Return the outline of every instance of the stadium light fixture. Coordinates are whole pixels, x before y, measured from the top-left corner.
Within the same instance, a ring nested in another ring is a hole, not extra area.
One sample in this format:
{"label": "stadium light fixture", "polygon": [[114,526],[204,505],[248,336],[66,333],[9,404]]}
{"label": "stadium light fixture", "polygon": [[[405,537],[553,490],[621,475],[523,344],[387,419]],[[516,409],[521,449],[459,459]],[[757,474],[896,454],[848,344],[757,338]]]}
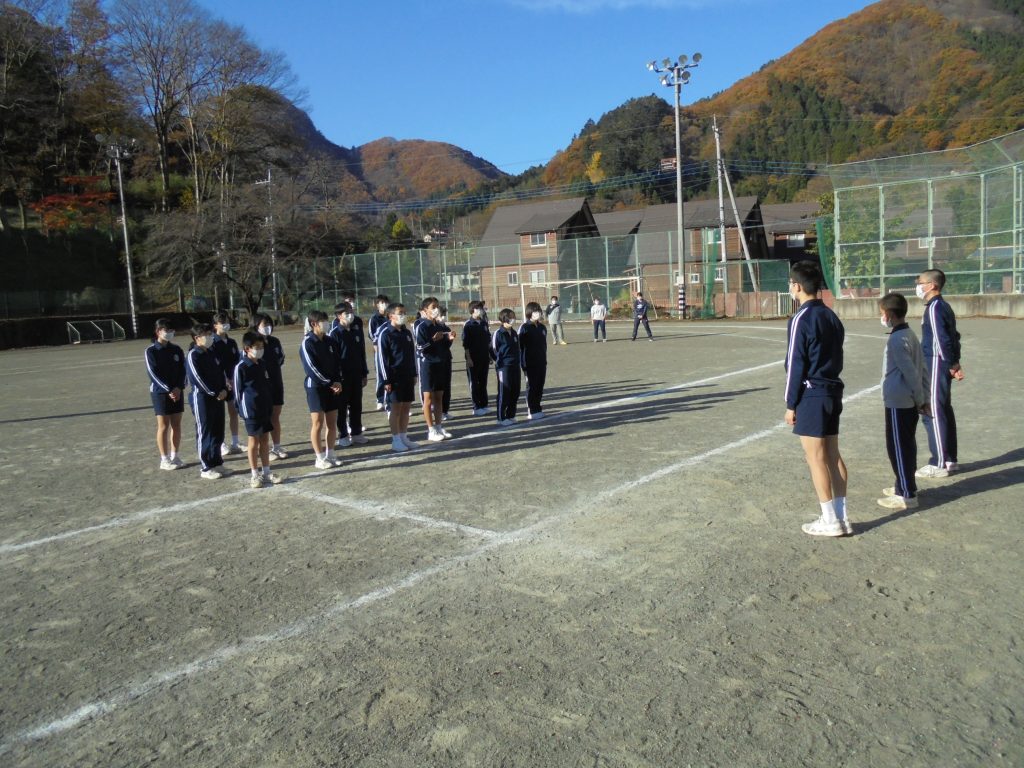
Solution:
{"label": "stadium light fixture", "polygon": [[691,74],[690,70],[697,67],[702,59],[701,53],[693,53],[692,60],[685,54],[679,56],[675,65],[667,58],[663,59],[661,67],[654,61],[647,63],[647,69],[661,75],[660,81],[663,86],[674,88],[675,98],[675,154],[677,205],[677,249],[679,256],[680,273],[685,281],[685,247],[683,202],[680,111],[681,88],[690,81]]}
{"label": "stadium light fixture", "polygon": [[129,308],[133,337],[138,338],[138,324],[134,291],[134,282],[128,230],[122,171],[122,161],[130,158],[135,148],[135,140],[119,136],[109,136],[102,134],[96,134],[95,138],[99,144],[105,145],[107,156],[113,160],[117,171],[123,236],[124,241],[129,299]]}

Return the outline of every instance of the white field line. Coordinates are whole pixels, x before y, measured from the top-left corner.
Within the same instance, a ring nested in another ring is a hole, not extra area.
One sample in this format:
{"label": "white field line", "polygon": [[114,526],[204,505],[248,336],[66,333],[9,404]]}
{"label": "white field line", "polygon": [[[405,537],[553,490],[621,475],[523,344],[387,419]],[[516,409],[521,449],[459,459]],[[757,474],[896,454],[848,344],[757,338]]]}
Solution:
{"label": "white field line", "polygon": [[79,370],[84,368],[105,367],[110,365],[134,363],[142,363],[144,359],[142,353],[137,356],[129,358],[120,358],[97,361],[93,361],[77,364],[56,365],[37,368],[8,369],[0,373],[0,376],[10,376],[43,373],[49,374],[56,371],[69,370]]}
{"label": "white field line", "polygon": [[[779,327],[767,325],[739,324],[715,323],[710,323],[701,327],[712,328],[736,328],[748,330],[755,330],[778,331],[785,333],[788,329],[785,325]],[[845,337],[852,337],[872,339],[878,341],[885,341],[886,335],[883,331],[878,334],[863,334],[846,332]]]}
{"label": "white field line", "polygon": [[[226,493],[205,499],[159,507],[133,514],[120,517],[107,522],[20,543],[0,545],[0,556],[70,539],[110,528],[120,527],[161,515],[188,510],[234,497],[250,491],[246,489]],[[656,390],[600,403],[586,405],[554,414],[538,424],[566,418],[574,414],[633,402],[673,391],[702,385],[780,365],[782,360],[729,372]],[[499,428],[479,432],[469,433],[441,443],[422,445],[420,449],[401,454],[388,451],[351,461],[361,467],[370,467],[387,463],[399,463],[408,457],[415,457],[432,448],[461,440],[507,435],[510,428]],[[287,478],[291,482],[344,473],[343,467],[339,469],[318,471]]]}
{"label": "white field line", "polygon": [[[87,721],[100,717],[134,702],[167,685],[214,670],[234,658],[255,652],[267,646],[307,634],[314,629],[354,610],[377,603],[501,547],[534,540],[543,531],[569,518],[589,515],[601,506],[594,504],[594,497],[588,497],[583,503],[514,531],[498,533],[472,551],[443,561],[358,597],[341,600],[327,607],[324,611],[301,618],[272,632],[247,638],[238,643],[222,647],[192,661],[157,673],[103,699],[98,699],[81,706],[64,716],[21,731],[0,745],[0,755],[5,754],[18,745],[43,740],[67,731]],[[624,492],[630,491],[684,468],[702,463],[706,460],[773,435],[786,425],[776,425],[714,449],[659,469],[640,478],[627,481],[597,494],[598,500],[606,500]],[[881,385],[875,385],[844,399],[845,404],[854,402],[879,390]]]}
{"label": "white field line", "polygon": [[392,504],[379,504],[368,502],[356,502],[309,490],[302,490],[293,486],[282,485],[279,490],[309,500],[340,507],[357,512],[361,516],[370,517],[380,520],[396,519],[410,521],[427,528],[447,531],[479,538],[489,539],[499,535],[498,532],[409,512],[394,509]]}

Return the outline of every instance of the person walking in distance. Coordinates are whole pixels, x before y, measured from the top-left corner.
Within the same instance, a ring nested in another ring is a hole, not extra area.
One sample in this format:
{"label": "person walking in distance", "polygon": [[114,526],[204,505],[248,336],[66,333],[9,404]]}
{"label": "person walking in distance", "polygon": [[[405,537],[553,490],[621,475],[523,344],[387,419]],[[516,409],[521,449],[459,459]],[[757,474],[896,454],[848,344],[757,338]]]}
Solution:
{"label": "person walking in distance", "polygon": [[631,341],[635,341],[640,324],[642,323],[646,332],[648,340],[653,341],[653,336],[649,325],[648,316],[650,305],[645,299],[641,292],[637,292],[633,304],[633,310],[634,322]]}
{"label": "person walking in distance", "polygon": [[918,298],[925,302],[921,343],[928,380],[930,415],[924,415],[924,425],[927,434],[930,454],[929,463],[916,471],[917,478],[944,478],[957,469],[957,428],[951,398],[952,380],[963,381],[964,373],[960,363],[961,347],[954,311],[941,295],[946,279],[943,271],[935,269],[922,272],[916,282],[915,291]]}

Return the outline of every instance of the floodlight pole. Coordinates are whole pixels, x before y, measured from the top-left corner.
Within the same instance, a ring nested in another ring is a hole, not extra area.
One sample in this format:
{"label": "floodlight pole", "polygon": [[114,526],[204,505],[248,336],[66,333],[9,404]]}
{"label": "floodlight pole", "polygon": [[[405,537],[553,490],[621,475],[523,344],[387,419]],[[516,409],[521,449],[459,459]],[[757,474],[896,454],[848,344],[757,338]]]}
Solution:
{"label": "floodlight pole", "polygon": [[274,232],[273,210],[272,187],[271,168],[268,167],[267,179],[255,182],[256,186],[266,185],[268,189],[268,215],[266,220],[269,228],[270,240],[270,244],[273,308],[276,313],[279,309],[279,302],[278,279],[276,259],[276,248]]}
{"label": "floodlight pole", "polygon": [[[683,200],[680,111],[681,107],[681,89],[689,80],[690,74],[687,70],[697,67],[702,59],[701,53],[695,53],[690,64],[687,55],[680,56],[674,65],[669,59],[664,59],[661,67],[654,61],[649,62],[647,67],[650,71],[663,74],[660,80],[665,87],[674,87],[675,105],[674,113],[675,135],[675,157],[677,208],[677,251],[679,255],[679,271],[685,282],[685,242]],[[675,284],[670,273],[670,285]]]}
{"label": "floodlight pole", "polygon": [[130,149],[134,146],[134,141],[126,141],[117,137],[107,137],[99,133],[95,138],[102,143],[108,141],[107,154],[114,161],[117,172],[122,225],[126,261],[129,298],[129,308],[133,337],[138,339],[138,324],[134,291],[134,283],[128,230],[121,161],[131,156]]}

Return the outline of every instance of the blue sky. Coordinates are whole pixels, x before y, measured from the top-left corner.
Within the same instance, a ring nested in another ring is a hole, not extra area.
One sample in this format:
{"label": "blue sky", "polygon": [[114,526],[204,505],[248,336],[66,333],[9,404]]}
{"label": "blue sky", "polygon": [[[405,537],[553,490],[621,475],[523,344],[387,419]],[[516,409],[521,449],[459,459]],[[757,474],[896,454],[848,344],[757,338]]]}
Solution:
{"label": "blue sky", "polygon": [[704,60],[683,92],[684,104],[714,94],[792,49],[824,26],[870,4],[864,0],[428,0],[422,2],[357,0],[198,0],[217,16],[244,27],[259,46],[284,52],[307,95],[306,107],[319,130],[331,141],[346,146],[360,145],[382,137],[446,141],[468,150],[512,174],[546,162],[576,135],[588,118],[597,118],[630,98],[655,93],[669,100],[672,96],[645,67],[647,61],[701,51]]}

